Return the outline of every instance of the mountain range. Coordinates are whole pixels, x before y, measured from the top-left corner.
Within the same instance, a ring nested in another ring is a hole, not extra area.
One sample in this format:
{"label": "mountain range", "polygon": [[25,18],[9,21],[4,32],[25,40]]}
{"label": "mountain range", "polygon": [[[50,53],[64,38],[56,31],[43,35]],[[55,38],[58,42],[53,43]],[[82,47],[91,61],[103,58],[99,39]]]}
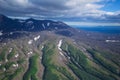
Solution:
{"label": "mountain range", "polygon": [[120,80],[120,50],[119,52],[120,46],[120,34],[107,34],[94,32],[86,31],[78,29],[71,27],[63,22],[59,21],[45,20],[40,20],[32,19],[32,18],[24,20],[20,19],[16,19],[10,18],[4,15],[0,15],[0,80]]}

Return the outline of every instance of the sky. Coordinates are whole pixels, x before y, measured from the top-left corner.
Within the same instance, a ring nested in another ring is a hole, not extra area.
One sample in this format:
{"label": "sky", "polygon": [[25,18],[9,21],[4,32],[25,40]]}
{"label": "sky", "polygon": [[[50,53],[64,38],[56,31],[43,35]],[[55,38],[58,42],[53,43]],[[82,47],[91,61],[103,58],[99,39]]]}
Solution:
{"label": "sky", "polygon": [[104,25],[111,26],[109,25],[116,26],[120,26],[120,0],[0,0],[0,14],[2,14],[11,17],[16,18],[20,18],[24,19],[29,18],[43,19],[47,19],[58,20],[66,22],[67,24],[74,25],[88,25],[95,26],[99,25],[104,26]]}

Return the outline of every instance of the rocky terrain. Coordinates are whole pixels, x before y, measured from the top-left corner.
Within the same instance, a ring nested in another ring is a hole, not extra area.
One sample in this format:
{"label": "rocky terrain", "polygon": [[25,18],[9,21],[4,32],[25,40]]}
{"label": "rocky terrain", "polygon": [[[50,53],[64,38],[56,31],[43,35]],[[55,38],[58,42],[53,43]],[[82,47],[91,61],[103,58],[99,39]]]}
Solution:
{"label": "rocky terrain", "polygon": [[26,20],[16,19],[12,19],[7,17],[3,15],[0,15],[0,80],[120,80],[120,50],[119,52],[120,46],[120,35],[108,35],[97,33],[84,31],[73,28],[64,23],[59,21],[43,20],[28,19]]}

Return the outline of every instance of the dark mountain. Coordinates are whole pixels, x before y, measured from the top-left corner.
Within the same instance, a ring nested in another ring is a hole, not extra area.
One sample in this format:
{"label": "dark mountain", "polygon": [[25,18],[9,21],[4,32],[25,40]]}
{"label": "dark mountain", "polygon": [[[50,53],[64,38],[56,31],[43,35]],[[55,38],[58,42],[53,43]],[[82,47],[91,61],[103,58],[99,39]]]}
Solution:
{"label": "dark mountain", "polygon": [[25,20],[11,19],[3,15],[0,15],[0,30],[3,30],[3,32],[7,32],[18,31],[31,31],[29,32],[37,31],[50,30],[54,30],[55,28],[59,29],[68,28],[68,25],[67,25],[63,23],[58,21],[58,22],[53,21],[49,20],[40,20],[30,19],[32,18]]}
{"label": "dark mountain", "polygon": [[120,46],[120,39],[118,34],[104,34],[86,31],[79,30],[71,27],[64,23],[59,21],[45,20],[36,20],[31,18],[26,20],[16,19],[9,18],[3,15],[0,15],[0,80],[120,80],[120,50],[119,52]]}
{"label": "dark mountain", "polygon": [[56,21],[46,20],[36,20],[31,18],[26,20],[12,19],[7,17],[3,15],[0,15],[0,31],[4,34],[0,37],[9,38],[7,37],[12,38],[16,38],[18,36],[23,35],[26,33],[22,34],[24,32],[36,32],[43,31],[48,30],[46,31],[56,30],[65,29],[70,28],[70,27],[62,22],[58,21],[54,22]]}

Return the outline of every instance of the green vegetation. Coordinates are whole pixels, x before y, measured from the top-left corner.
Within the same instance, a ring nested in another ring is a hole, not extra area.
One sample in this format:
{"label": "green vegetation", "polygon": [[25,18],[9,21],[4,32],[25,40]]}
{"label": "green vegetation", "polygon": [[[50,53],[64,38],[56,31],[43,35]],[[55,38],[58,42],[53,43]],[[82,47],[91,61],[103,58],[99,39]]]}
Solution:
{"label": "green vegetation", "polygon": [[20,59],[16,62],[19,64],[21,64],[26,60],[24,59]]}
{"label": "green vegetation", "polygon": [[95,77],[92,75],[88,73],[83,70],[80,69],[72,63],[68,64],[68,65],[73,72],[78,76],[80,80],[100,80],[100,79]]}
{"label": "green vegetation", "polygon": [[4,48],[0,54],[0,61],[5,61],[6,52],[6,48],[5,50]]}
{"label": "green vegetation", "polygon": [[62,67],[57,67],[59,72],[60,72],[70,80],[75,80],[75,79],[72,75],[72,74],[67,71],[66,68]]}
{"label": "green vegetation", "polygon": [[58,65],[54,65],[56,64],[52,62],[52,60],[54,57],[53,56],[55,53],[55,46],[50,44],[51,43],[49,43],[45,45],[43,51],[43,58],[42,62],[45,68],[43,78],[43,80],[75,80],[72,76],[65,68],[57,66]]}
{"label": "green vegetation", "polygon": [[5,64],[5,68],[8,69],[13,65],[11,64],[15,64],[15,62],[8,62]]}
{"label": "green vegetation", "polygon": [[[73,45],[66,43],[63,45],[62,46],[63,51],[64,49],[64,53],[65,51],[70,58],[71,56],[70,61],[68,64],[68,65],[71,69],[80,79],[85,80],[101,80],[99,79],[106,80],[115,80],[115,77],[114,79],[113,75],[108,74],[108,71],[103,71],[102,68],[99,69],[95,67],[97,66],[93,65],[92,64],[92,63],[96,63],[87,58],[85,54],[81,52],[77,47],[76,49]],[[106,65],[108,65],[107,63]]]}
{"label": "green vegetation", "polygon": [[[91,56],[90,58],[85,54],[77,47],[70,42],[63,42],[62,47],[61,45],[62,51],[62,53],[65,54],[65,57],[59,55],[59,51],[54,43],[46,43],[42,51],[43,53],[42,58],[42,62],[44,69],[42,80],[77,80],[78,78],[81,80],[119,80],[120,78],[119,76],[120,74],[119,64],[115,63],[109,56],[108,58],[108,52],[107,54],[94,49],[87,49],[88,54],[92,55]],[[14,59],[13,57],[17,51],[13,49],[11,53],[7,54],[6,55],[7,51],[5,48],[1,51],[0,56],[0,64],[1,62],[0,69],[0,80],[10,80],[17,79],[17,77],[21,77],[24,80],[39,80],[39,78],[38,74],[40,74],[40,78],[42,73],[37,72],[40,70],[38,66],[40,66],[41,69],[42,68],[41,65],[38,65],[39,59],[40,61],[39,56],[37,53],[33,55],[29,58],[29,64],[28,68],[24,74],[23,68],[25,71],[24,67],[26,67],[27,66],[23,63],[27,60],[23,57],[27,57],[25,55],[21,57],[21,55],[18,59],[16,58]],[[17,67],[13,67],[13,64],[19,64],[19,66]],[[28,51],[24,52],[22,53],[24,54]],[[22,75],[19,74],[22,72]],[[8,61],[5,60],[8,59]],[[60,59],[61,61],[61,62],[59,61]],[[23,78],[22,76],[23,74]]]}
{"label": "green vegetation", "polygon": [[12,80],[18,75],[22,72],[22,68],[18,68],[9,78],[8,80]]}
{"label": "green vegetation", "polygon": [[1,75],[5,76],[0,80],[12,80],[18,75],[22,72],[22,68],[19,68],[14,71],[15,72],[6,71]]}
{"label": "green vegetation", "polygon": [[49,44],[47,45],[45,45],[43,49],[43,58],[42,62],[45,68],[44,73],[43,80],[59,80],[60,76],[55,72],[57,72],[56,67],[53,63],[52,65],[51,58],[53,57],[51,57],[54,53],[54,49],[56,49],[52,47],[54,46]]}
{"label": "green vegetation", "polygon": [[38,80],[36,76],[36,74],[38,70],[37,63],[38,59],[38,55],[33,55],[35,56],[30,57],[29,62],[29,67],[25,74],[24,73],[23,80],[31,80],[29,79],[34,80]]}
{"label": "green vegetation", "polygon": [[[0,71],[0,80],[13,80],[16,76],[20,74],[21,71],[22,73],[22,68],[18,67],[13,69],[13,66],[11,65],[16,64],[16,61],[12,61],[11,58],[14,56],[15,52],[13,49],[12,52],[7,55],[8,51],[7,53],[7,48],[4,48],[0,54],[0,63],[1,61],[0,69],[1,73]],[[7,60],[9,61],[6,61]]]}
{"label": "green vegetation", "polygon": [[94,50],[88,50],[89,54],[90,52],[94,58],[102,65],[107,69],[114,73],[115,74],[119,75],[120,73],[118,72],[119,68],[117,65],[112,62],[109,61],[111,60],[108,60],[105,58],[99,53]]}
{"label": "green vegetation", "polygon": [[8,61],[9,60],[15,55],[15,51],[13,49],[12,52],[10,52],[7,56]]}

